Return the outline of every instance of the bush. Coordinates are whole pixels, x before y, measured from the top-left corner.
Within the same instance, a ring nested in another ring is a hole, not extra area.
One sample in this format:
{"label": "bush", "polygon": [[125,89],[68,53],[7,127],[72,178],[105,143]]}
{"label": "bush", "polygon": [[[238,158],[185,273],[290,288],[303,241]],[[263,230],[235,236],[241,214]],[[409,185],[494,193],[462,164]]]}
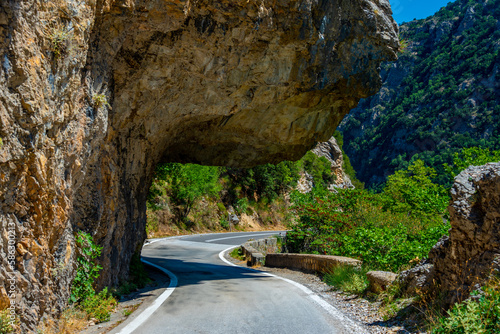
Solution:
{"label": "bush", "polygon": [[96,245],[89,234],[79,231],[76,237],[76,242],[78,246],[78,251],[80,255],[77,260],[77,271],[76,276],[72,283],[71,290],[70,302],[77,305],[78,308],[87,313],[89,318],[95,318],[100,322],[109,320],[110,314],[116,304],[116,300],[111,296],[106,288],[97,294],[94,288],[95,282],[99,275],[99,271],[103,268],[96,264],[95,260],[101,253],[102,247]]}
{"label": "bush", "polygon": [[101,322],[107,321],[110,319],[110,315],[117,303],[113,296],[108,292],[107,288],[105,288],[99,293],[94,295],[87,298],[81,302],[81,306],[82,310],[86,312],[89,318],[94,318]]}
{"label": "bush", "polygon": [[462,303],[454,305],[452,309],[448,311],[448,318],[442,317],[438,327],[434,329],[432,333],[438,334],[453,333],[473,333],[475,334],[500,333],[500,279],[494,278],[485,286],[481,290],[478,299],[469,299]]}
{"label": "bush", "polygon": [[330,272],[324,274],[323,280],[329,285],[346,292],[351,293],[357,294],[361,294],[368,288],[369,282],[367,279],[366,274],[369,271],[365,268],[357,268],[352,266],[346,265],[342,265],[332,269]]}
{"label": "bush", "polygon": [[10,314],[8,309],[0,311],[0,334],[8,334],[14,332],[14,328],[11,324]]}
{"label": "bush", "polygon": [[89,234],[81,231],[76,235],[76,242],[78,246],[79,257],[77,259],[77,268],[76,275],[72,283],[71,290],[70,302],[75,303],[79,302],[95,294],[94,285],[95,281],[99,276],[99,272],[102,268],[101,266],[96,264],[95,259],[101,255],[102,247],[96,245]]}
{"label": "bush", "polygon": [[304,194],[294,193],[292,197],[293,207],[299,218],[298,222],[291,226],[291,231],[287,232],[286,247],[291,252],[299,252],[345,256],[361,259],[365,265],[375,269],[396,271],[408,266],[414,260],[426,257],[432,246],[449,230],[449,224],[443,224],[441,216],[426,217],[409,216],[405,213],[386,211],[382,210],[383,194],[372,194],[362,190],[339,190],[337,194],[315,191],[310,194]]}
{"label": "bush", "polygon": [[241,247],[237,247],[230,252],[230,256],[241,261],[243,261],[245,260],[245,256],[244,255]]}

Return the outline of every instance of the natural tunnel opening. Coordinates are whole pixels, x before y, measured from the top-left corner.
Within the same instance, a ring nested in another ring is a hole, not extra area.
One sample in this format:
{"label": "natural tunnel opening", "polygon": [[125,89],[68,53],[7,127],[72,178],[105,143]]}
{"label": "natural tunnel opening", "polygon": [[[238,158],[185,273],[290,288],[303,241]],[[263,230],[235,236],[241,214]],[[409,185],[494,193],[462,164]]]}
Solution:
{"label": "natural tunnel opening", "polygon": [[[93,113],[93,121],[102,131],[99,144],[95,141],[95,153],[89,157],[85,172],[75,193],[75,205],[72,219],[74,230],[90,230],[103,247],[102,265],[110,269],[101,276],[101,284],[116,283],[127,275],[132,254],[139,252],[145,233],[148,192],[157,164],[171,162],[233,167],[250,167],[287,160],[296,161],[319,142],[328,140],[341,120],[362,98],[374,93],[380,86],[379,66],[381,61],[394,58],[398,48],[397,27],[392,20],[378,20],[367,10],[353,10],[336,1],[322,2],[309,8],[287,4],[276,4],[272,11],[264,11],[255,17],[248,1],[241,1],[216,7],[213,3],[201,1],[187,7],[173,6],[166,14],[168,18],[144,17],[155,13],[152,8],[139,12],[122,9],[104,13],[96,27],[95,46],[89,55],[86,73],[93,96],[106,95],[109,103]],[[377,13],[390,16],[390,8],[382,6]],[[207,11],[220,13],[209,20],[205,19]],[[288,13],[282,17],[273,13]],[[360,16],[367,22],[361,24]]]}

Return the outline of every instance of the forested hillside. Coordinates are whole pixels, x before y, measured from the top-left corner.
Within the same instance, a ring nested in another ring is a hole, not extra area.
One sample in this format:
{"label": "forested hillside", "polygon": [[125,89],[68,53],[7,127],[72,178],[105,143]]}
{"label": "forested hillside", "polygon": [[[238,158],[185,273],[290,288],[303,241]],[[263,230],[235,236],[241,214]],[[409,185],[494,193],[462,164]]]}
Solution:
{"label": "forested hillside", "polygon": [[396,170],[407,168],[410,162],[420,159],[436,169],[438,183],[449,185],[450,179],[442,164],[452,162],[454,153],[465,147],[476,146],[493,149],[500,149],[500,0],[457,0],[427,19],[411,21],[400,26],[402,50],[398,61],[384,64],[382,73],[383,87],[377,95],[361,101],[356,109],[352,110],[340,126],[345,142],[344,148],[357,172],[358,178],[372,188],[385,182],[386,177]]}

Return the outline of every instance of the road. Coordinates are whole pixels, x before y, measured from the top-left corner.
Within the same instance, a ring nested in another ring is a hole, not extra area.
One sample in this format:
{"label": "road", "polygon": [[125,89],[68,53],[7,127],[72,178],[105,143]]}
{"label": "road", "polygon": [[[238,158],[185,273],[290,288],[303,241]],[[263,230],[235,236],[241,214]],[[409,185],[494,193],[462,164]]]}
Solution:
{"label": "road", "polygon": [[219,258],[219,253],[231,246],[243,243],[250,238],[257,239],[276,234],[277,232],[230,233],[190,236],[160,240],[144,247],[142,254],[143,259],[166,269],[175,275],[177,280],[175,289],[149,317],[145,316],[141,324],[131,316],[126,322],[135,321],[135,326],[125,323],[119,326],[113,333],[155,334],[164,333],[248,334],[255,333],[263,334],[280,333],[306,334],[337,333],[358,333],[360,332],[345,322],[342,316],[336,317],[334,312],[329,312],[311,298],[311,293],[278,278],[272,277],[265,273],[229,265]]}

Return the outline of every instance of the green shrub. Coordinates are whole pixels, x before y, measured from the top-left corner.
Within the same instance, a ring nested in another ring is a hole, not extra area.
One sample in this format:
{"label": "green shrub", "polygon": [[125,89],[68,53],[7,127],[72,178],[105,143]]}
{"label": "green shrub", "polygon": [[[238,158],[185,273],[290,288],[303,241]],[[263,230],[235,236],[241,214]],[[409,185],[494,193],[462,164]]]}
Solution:
{"label": "green shrub", "polygon": [[246,212],[248,208],[249,202],[247,198],[245,197],[242,198],[237,200],[235,210],[236,208],[237,212],[241,214]]}
{"label": "green shrub", "polygon": [[448,312],[448,317],[444,317],[440,319],[439,326],[431,332],[436,334],[455,333],[470,333],[479,334],[500,333],[500,280],[495,278],[483,287],[479,295],[478,299],[469,299],[462,303],[454,305]]}
{"label": "green shrub", "polygon": [[230,225],[229,227],[229,223],[227,219],[223,218],[221,218],[219,222],[220,222],[221,227],[225,229],[229,229]]}
{"label": "green shrub", "polygon": [[352,266],[346,265],[342,265],[333,268],[330,272],[324,274],[323,280],[329,285],[346,292],[351,293],[358,294],[362,294],[368,287],[369,283],[367,279],[366,274],[368,270],[364,268],[357,268]]}
{"label": "green shrub", "polygon": [[230,252],[230,256],[241,261],[244,261],[245,259],[245,257],[241,248],[242,247],[237,247]]}
{"label": "green shrub", "polygon": [[77,233],[76,239],[79,255],[77,259],[77,268],[76,275],[72,283],[71,290],[70,302],[75,303],[79,302],[91,296],[95,295],[94,285],[96,280],[99,276],[99,272],[102,268],[100,265],[96,264],[96,258],[100,256],[102,248],[94,243],[91,236],[87,233],[81,231]]}
{"label": "green shrub", "polygon": [[61,24],[54,27],[51,32],[49,37],[51,45],[50,46],[52,52],[53,52],[55,59],[59,58],[67,52],[68,48],[68,43],[70,36],[71,31],[65,27]]}
{"label": "green shrub", "polygon": [[92,102],[95,108],[96,109],[100,109],[100,108],[105,106],[110,107],[106,95],[102,93],[100,94],[94,93],[92,96]]}
{"label": "green shrub", "polygon": [[347,256],[362,260],[364,264],[374,269],[397,271],[426,256],[432,247],[449,230],[449,224],[443,224],[441,216],[419,216],[398,212],[384,211],[381,206],[384,202],[383,195],[369,193],[363,190],[339,190],[337,194],[314,191],[309,194],[292,193],[293,208],[298,215],[299,221],[291,226],[291,231],[287,232],[286,247],[289,252],[298,252]]}
{"label": "green shrub", "polygon": [[84,311],[88,314],[89,318],[95,318],[100,322],[109,321],[111,313],[114,309],[117,303],[113,296],[108,292],[107,288],[105,288],[99,293],[91,296],[83,300],[80,305],[83,311]]}
{"label": "green shrub", "polygon": [[227,210],[223,203],[219,202],[217,202],[217,207],[220,213],[225,214],[227,213]]}
{"label": "green shrub", "polygon": [[14,328],[11,324],[10,314],[8,309],[0,311],[0,334],[8,334],[14,332]]}

